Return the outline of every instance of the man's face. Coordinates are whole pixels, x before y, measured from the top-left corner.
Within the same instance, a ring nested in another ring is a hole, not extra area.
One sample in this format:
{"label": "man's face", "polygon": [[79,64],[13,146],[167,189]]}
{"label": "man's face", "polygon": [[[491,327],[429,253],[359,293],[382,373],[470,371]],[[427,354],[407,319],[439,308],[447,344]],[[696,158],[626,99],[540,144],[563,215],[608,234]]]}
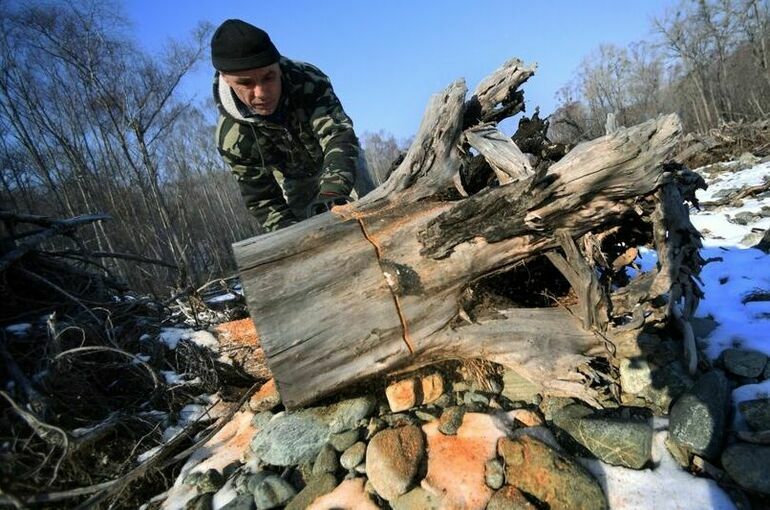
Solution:
{"label": "man's face", "polygon": [[233,72],[221,72],[220,76],[224,79],[226,84],[232,88],[238,98],[254,112],[260,115],[271,115],[278,106],[281,95],[281,72],[278,62],[265,67]]}

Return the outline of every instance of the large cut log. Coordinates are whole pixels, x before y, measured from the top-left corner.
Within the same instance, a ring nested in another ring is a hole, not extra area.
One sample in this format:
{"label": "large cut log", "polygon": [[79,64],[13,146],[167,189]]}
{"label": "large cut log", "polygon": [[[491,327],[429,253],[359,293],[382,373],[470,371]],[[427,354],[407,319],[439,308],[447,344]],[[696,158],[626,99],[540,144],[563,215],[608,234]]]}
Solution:
{"label": "large cut log", "polygon": [[[667,222],[672,201],[682,206],[682,169],[664,165],[675,150],[682,128],[676,115],[664,116],[578,146],[550,168],[535,172],[513,142],[482,121],[500,120],[499,111],[518,111],[522,94],[515,89],[534,72],[514,59],[493,74],[467,103],[465,83],[458,81],[431,99],[417,135],[404,160],[384,184],[362,199],[286,229],[235,243],[234,250],[249,308],[283,401],[288,408],[304,405],[353,383],[446,359],[483,358],[514,368],[548,393],[576,396],[595,404],[600,395],[586,382],[585,369],[593,358],[614,356],[613,328],[640,328],[629,318],[643,312],[643,320],[675,318],[686,328],[698,290],[691,280],[698,268],[697,256],[652,234],[653,226]],[[574,301],[547,308],[500,308],[472,319],[468,309],[474,303],[474,286],[481,280],[525,264],[544,254],[574,288]],[[602,262],[603,241],[630,222],[638,226],[646,221],[656,249],[684,255],[664,256],[664,263],[640,285],[636,280],[619,290],[598,281],[597,272],[620,273]],[[459,187],[458,172],[470,155],[466,142],[486,156],[501,184],[468,197]],[[688,300],[685,306],[653,304],[676,286],[676,300]],[[697,233],[685,232],[674,240],[682,245],[697,245]],[[678,228],[690,225],[685,211],[675,210]],[[621,315],[611,313],[614,302],[625,304]]]}

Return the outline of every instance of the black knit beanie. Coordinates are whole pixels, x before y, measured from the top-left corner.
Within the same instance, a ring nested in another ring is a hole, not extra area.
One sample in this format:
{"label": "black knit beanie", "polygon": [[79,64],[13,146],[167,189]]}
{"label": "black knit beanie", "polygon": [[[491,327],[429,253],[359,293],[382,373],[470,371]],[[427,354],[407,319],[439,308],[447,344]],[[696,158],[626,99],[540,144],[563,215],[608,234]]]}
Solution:
{"label": "black knit beanie", "polygon": [[213,35],[211,42],[211,51],[213,67],[219,71],[230,72],[264,67],[279,61],[280,55],[266,32],[250,24],[238,19],[228,19],[219,26]]}

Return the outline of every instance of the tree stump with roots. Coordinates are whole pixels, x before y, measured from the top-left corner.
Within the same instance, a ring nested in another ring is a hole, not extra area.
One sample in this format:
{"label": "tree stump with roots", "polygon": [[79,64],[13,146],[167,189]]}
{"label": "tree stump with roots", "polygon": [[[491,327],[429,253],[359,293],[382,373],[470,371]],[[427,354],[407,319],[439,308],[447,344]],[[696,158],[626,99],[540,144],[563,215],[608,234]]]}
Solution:
{"label": "tree stump with roots", "polygon": [[[535,70],[513,59],[482,81],[468,101],[465,83],[459,80],[431,98],[414,142],[402,162],[385,183],[361,199],[285,229],[235,243],[234,250],[249,308],[285,407],[301,407],[349,385],[442,360],[480,358],[508,366],[539,386],[544,394],[576,397],[599,407],[605,399],[617,399],[617,367],[620,358],[639,354],[642,336],[654,332],[676,337],[688,370],[694,371],[698,360],[690,322],[701,294],[695,280],[701,267],[699,234],[690,222],[686,200],[694,202],[694,190],[704,184],[701,178],[671,161],[682,129],[677,115],[666,115],[579,145],[554,164],[536,164],[494,126],[497,122],[524,109],[520,87]],[[494,173],[494,184],[468,194],[459,176],[472,157],[470,147],[485,158]],[[649,272],[632,271],[640,246],[658,253],[655,268]]]}

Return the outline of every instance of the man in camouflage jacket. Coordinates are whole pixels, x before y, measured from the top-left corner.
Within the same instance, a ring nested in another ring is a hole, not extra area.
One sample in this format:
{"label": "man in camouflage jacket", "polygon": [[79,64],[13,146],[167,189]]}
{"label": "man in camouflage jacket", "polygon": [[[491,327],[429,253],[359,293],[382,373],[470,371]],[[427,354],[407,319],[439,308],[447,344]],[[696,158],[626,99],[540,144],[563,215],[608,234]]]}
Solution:
{"label": "man in camouflage jacket", "polygon": [[258,28],[239,20],[227,20],[217,30],[212,39],[212,61],[216,70],[213,90],[219,113],[216,135],[218,150],[232,169],[248,208],[265,231],[274,231],[331,208],[334,204],[345,203],[356,182],[357,173],[362,171],[359,144],[350,119],[345,113],[326,75],[314,66],[281,57],[267,34]]}

